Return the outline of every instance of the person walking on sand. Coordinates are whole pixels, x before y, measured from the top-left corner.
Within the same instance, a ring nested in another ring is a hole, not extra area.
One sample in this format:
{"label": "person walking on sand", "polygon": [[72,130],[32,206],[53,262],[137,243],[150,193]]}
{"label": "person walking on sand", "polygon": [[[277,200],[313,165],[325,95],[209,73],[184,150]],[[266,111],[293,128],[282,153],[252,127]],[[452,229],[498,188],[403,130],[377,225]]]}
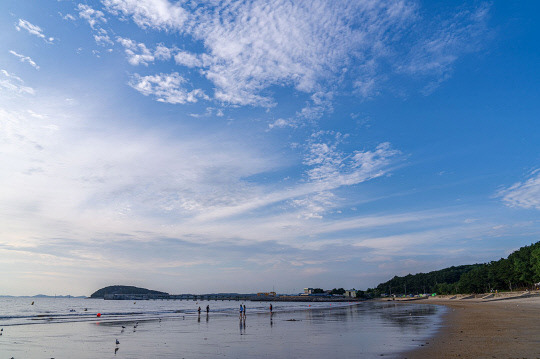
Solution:
{"label": "person walking on sand", "polygon": [[208,304],[206,307],[206,313],[209,314],[209,311],[210,309]]}
{"label": "person walking on sand", "polygon": [[243,307],[241,303],[240,306],[240,311],[239,309],[240,320],[243,316]]}
{"label": "person walking on sand", "polygon": [[201,312],[201,308],[199,305],[198,310],[198,314],[200,317]]}
{"label": "person walking on sand", "polygon": [[244,318],[246,318],[246,305],[243,305],[243,310]]}
{"label": "person walking on sand", "polygon": [[270,304],[269,308],[271,315],[273,313],[273,309],[272,304]]}

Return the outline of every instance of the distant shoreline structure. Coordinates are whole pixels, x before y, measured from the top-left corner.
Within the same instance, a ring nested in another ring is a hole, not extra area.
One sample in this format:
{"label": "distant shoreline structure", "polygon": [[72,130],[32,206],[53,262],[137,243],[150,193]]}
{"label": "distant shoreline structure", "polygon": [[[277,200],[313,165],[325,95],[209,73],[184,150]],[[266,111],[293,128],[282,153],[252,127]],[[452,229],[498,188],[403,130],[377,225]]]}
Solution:
{"label": "distant shoreline structure", "polygon": [[293,302],[344,302],[361,301],[361,298],[357,298],[341,296],[316,295],[279,295],[272,292],[272,296],[267,293],[248,294],[232,293],[198,294],[180,294],[176,295],[137,287],[129,286],[115,285],[103,288],[93,293],[90,297],[94,299],[115,300],[189,300],[197,301],[212,300],[260,301]]}

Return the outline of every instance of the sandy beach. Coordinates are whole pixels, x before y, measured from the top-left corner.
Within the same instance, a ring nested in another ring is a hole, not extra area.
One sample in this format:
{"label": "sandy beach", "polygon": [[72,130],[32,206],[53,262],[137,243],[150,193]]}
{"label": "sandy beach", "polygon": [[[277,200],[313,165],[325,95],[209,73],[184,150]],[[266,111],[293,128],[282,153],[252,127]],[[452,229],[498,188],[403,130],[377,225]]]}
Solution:
{"label": "sandy beach", "polygon": [[535,297],[511,299],[498,301],[483,301],[475,299],[443,299],[431,298],[415,302],[447,306],[449,309],[444,317],[444,323],[438,334],[433,339],[421,343],[417,349],[404,354],[403,358],[411,359],[422,358],[540,358],[540,296]]}

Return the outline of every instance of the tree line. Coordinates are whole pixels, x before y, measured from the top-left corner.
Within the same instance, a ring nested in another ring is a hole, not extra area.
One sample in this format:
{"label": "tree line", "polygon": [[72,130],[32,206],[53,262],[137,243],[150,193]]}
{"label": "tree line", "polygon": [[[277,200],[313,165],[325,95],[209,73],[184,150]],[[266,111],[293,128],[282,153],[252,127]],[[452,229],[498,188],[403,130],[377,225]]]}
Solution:
{"label": "tree line", "polygon": [[505,258],[487,263],[470,265],[454,266],[440,270],[427,273],[409,274],[402,277],[396,276],[388,281],[380,284],[376,288],[368,289],[367,293],[371,296],[388,295],[402,295],[428,293],[448,294],[469,293],[484,293],[494,291],[508,291],[534,288],[536,284],[540,282],[540,242],[522,247]]}

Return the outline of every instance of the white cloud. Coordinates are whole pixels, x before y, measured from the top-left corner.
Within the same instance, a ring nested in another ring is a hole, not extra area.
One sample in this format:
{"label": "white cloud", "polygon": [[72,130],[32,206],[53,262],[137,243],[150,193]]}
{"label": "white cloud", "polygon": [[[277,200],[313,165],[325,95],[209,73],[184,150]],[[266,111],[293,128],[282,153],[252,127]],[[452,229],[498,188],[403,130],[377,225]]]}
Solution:
{"label": "white cloud", "polygon": [[23,29],[27,31],[31,34],[41,38],[46,42],[51,44],[54,40],[54,38],[52,37],[48,37],[44,34],[42,29],[38,26],[31,23],[25,20],[21,19],[19,19],[16,28],[20,32],[22,28]]}
{"label": "white cloud", "polygon": [[510,207],[516,207],[540,209],[540,169],[532,171],[528,179],[523,182],[518,182],[506,189],[499,191],[497,195]]}
{"label": "white cloud", "polygon": [[[407,0],[376,2],[372,0],[298,3],[285,0],[224,2],[201,1],[195,9],[181,3],[163,0],[103,0],[104,5],[111,13],[123,16],[131,16],[140,27],[179,32],[201,42],[205,46],[201,52],[179,51],[174,55],[177,65],[200,69],[199,73],[215,85],[214,99],[235,105],[274,106],[275,102],[269,90],[272,86],[293,87],[298,91],[316,96],[320,93],[332,93],[331,89],[345,81],[349,82],[359,97],[369,98],[379,93],[388,77],[384,72],[389,70],[412,75],[428,75],[435,78],[424,89],[425,94],[432,91],[449,76],[454,62],[464,54],[478,50],[478,44],[485,32],[485,22],[489,7],[483,4],[476,10],[463,10],[451,18],[432,21],[421,17],[416,2]],[[323,104],[308,104],[296,115],[301,120],[315,120],[331,109],[332,97]],[[402,36],[404,28],[410,36]]]}
{"label": "white cloud", "polygon": [[[378,145],[374,151],[354,151],[352,154],[344,153],[338,150],[338,146],[344,138],[340,133],[316,133],[313,137],[309,145],[309,151],[304,161],[305,165],[313,167],[307,171],[307,175],[310,181],[320,183],[324,183],[332,188],[344,185],[352,185],[363,182],[368,179],[379,177],[385,174],[389,166],[400,153],[400,151],[392,149],[390,143],[382,143]],[[332,134],[336,139],[331,141],[321,141],[321,137]]]}
{"label": "white cloud", "polygon": [[[253,196],[241,199],[227,206],[217,206],[208,209],[197,217],[204,220],[233,217],[280,204],[286,207],[291,206],[299,210],[298,216],[305,218],[319,218],[330,209],[334,208],[339,199],[334,196],[332,191],[342,187],[356,185],[387,174],[392,170],[392,165],[398,161],[400,152],[391,148],[389,143],[379,144],[374,151],[355,151],[352,156],[339,151],[338,148],[341,142],[346,136],[334,133],[321,132],[313,135],[313,140],[309,142],[307,148],[308,152],[303,163],[307,166],[305,174],[306,180],[290,186],[285,189],[258,192]],[[329,141],[323,142],[325,136],[331,137]]]}
{"label": "white cloud", "polygon": [[269,129],[277,128],[296,127],[297,127],[296,123],[294,121],[288,120],[281,118],[278,119],[268,125]]}
{"label": "white cloud", "polygon": [[85,4],[78,4],[77,9],[79,12],[79,17],[85,19],[89,24],[92,29],[94,29],[98,23],[106,23],[107,21],[102,11],[96,10],[89,6]]}
{"label": "white cloud", "polygon": [[174,57],[175,61],[178,65],[182,65],[191,68],[196,67],[200,67],[202,66],[202,62],[197,55],[183,51],[178,51],[180,52],[176,53]]}
{"label": "white cloud", "polygon": [[65,20],[76,21],[76,19],[73,15],[69,14],[66,14],[66,15],[62,17]]}
{"label": "white cloud", "polygon": [[215,98],[220,101],[242,105],[272,106],[274,102],[264,91],[267,87],[291,85],[301,92],[318,93],[320,85],[328,81],[350,64],[351,56],[360,58],[379,56],[381,44],[379,40],[386,37],[385,32],[401,26],[413,14],[414,6],[403,0],[393,0],[384,4],[374,3],[370,1],[334,3],[320,2],[305,4],[296,4],[286,1],[275,1],[271,4],[263,1],[215,4],[203,3],[193,14],[183,10],[180,5],[163,0],[155,2],[153,9],[148,1],[140,2],[124,0],[107,0],[103,2],[110,11],[132,16],[138,26],[172,30],[191,35],[204,43],[206,51],[202,55],[181,51],[175,57],[176,63],[186,66],[202,68],[205,77],[216,85]]}
{"label": "white cloud", "polygon": [[12,50],[8,51],[13,55],[19,58],[21,62],[25,62],[27,63],[36,69],[39,70],[40,67],[29,57],[18,53]]}
{"label": "white cloud", "polygon": [[110,45],[114,45],[114,43],[110,38],[108,35],[94,35],[94,39],[98,45],[105,46]]}
{"label": "white cloud", "polygon": [[198,89],[189,91],[181,86],[187,81],[177,73],[172,73],[170,74],[160,74],[149,76],[141,76],[137,74],[134,75],[129,83],[130,86],[141,93],[146,96],[151,95],[156,97],[157,101],[175,104],[193,103],[196,102],[201,98],[207,100],[209,99],[202,90]]}
{"label": "white cloud", "polygon": [[161,44],[159,44],[156,48],[154,52],[154,55],[157,60],[167,60],[171,59],[172,55],[172,53],[171,49]]}
{"label": "white cloud", "polygon": [[[0,150],[5,155],[0,158],[0,184],[4,189],[0,194],[0,209],[7,215],[1,219],[0,232],[13,230],[11,237],[2,236],[2,240],[20,244],[19,237],[31,243],[37,238],[47,239],[72,234],[73,241],[84,241],[104,233],[125,233],[132,236],[138,231],[159,233],[159,226],[166,231],[161,234],[167,236],[178,230],[169,225],[181,222],[194,232],[197,225],[187,225],[193,215],[213,206],[233,203],[252,191],[242,178],[275,168],[276,161],[266,158],[264,154],[246,150],[242,144],[230,142],[226,138],[206,140],[188,136],[181,140],[164,140],[167,136],[146,134],[142,131],[129,134],[123,129],[94,126],[68,113],[43,113],[35,109],[31,112],[0,110]],[[25,235],[42,231],[48,232],[37,237]],[[129,229],[136,221],[140,224]]]}
{"label": "white cloud", "polygon": [[130,39],[119,37],[118,36],[117,41],[124,46],[125,52],[128,58],[128,62],[132,65],[136,66],[140,64],[147,66],[151,62],[153,62],[155,58],[152,52],[147,48],[145,44],[141,43],[137,43]]}
{"label": "white cloud", "polygon": [[142,64],[146,66],[156,60],[160,60],[165,61],[171,59],[174,49],[168,48],[162,44],[158,44],[153,52],[143,43],[138,43],[133,40],[127,38],[117,37],[117,41],[124,47],[128,60],[129,64],[136,66]]}
{"label": "white cloud", "polygon": [[152,28],[164,30],[180,30],[183,26],[187,18],[187,13],[179,4],[172,4],[166,0],[102,0],[103,4],[108,8],[108,10],[114,13],[133,16],[134,21],[142,28]]}
{"label": "white cloud", "polygon": [[15,93],[20,94],[34,94],[34,89],[30,87],[24,85],[24,81],[19,77],[15,75],[11,74],[5,70],[1,69],[0,72],[1,76],[0,77],[0,87]]}

